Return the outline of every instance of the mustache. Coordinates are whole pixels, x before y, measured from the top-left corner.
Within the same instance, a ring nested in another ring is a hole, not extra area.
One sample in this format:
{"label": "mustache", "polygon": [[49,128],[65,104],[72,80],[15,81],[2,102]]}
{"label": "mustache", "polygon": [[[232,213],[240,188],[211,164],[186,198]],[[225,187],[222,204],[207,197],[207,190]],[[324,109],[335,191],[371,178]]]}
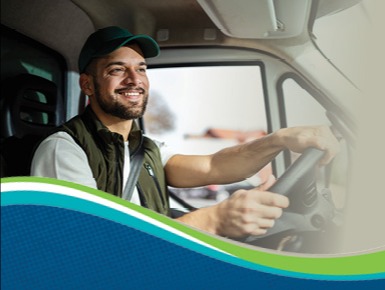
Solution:
{"label": "mustache", "polygon": [[121,93],[129,90],[133,90],[137,91],[142,94],[145,93],[146,90],[143,88],[142,87],[138,87],[128,86],[129,87],[120,88],[115,90],[115,93]]}

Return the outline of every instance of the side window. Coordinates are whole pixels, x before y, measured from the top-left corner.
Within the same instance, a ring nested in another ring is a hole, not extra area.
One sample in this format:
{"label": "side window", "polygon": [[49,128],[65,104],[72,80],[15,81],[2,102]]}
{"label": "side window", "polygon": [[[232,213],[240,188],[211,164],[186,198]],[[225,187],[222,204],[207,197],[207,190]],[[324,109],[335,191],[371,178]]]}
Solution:
{"label": "side window", "polygon": [[1,29],[1,80],[21,74],[26,73],[33,74],[54,82],[59,88],[63,88],[63,84],[65,68],[65,63],[63,58],[55,52],[32,40],[27,38],[16,32],[2,26]]}
{"label": "side window", "polygon": [[[223,148],[245,142],[253,138],[263,137],[267,131],[266,113],[262,83],[262,70],[258,64],[247,65],[206,66],[183,68],[156,68],[148,70],[151,87],[149,104],[144,119],[146,133],[158,141],[164,141],[173,152],[184,154],[206,154],[213,153]],[[212,185],[201,188],[189,189],[172,189],[179,197],[186,198],[193,205],[199,207],[215,203],[227,197],[238,188],[251,188],[258,184],[271,173],[270,164],[258,174],[243,182],[230,185]]]}
{"label": "side window", "polygon": [[[33,75],[44,79],[56,86],[62,99],[64,95],[64,74],[66,70],[65,62],[62,56],[39,43],[20,34],[4,26],[1,26],[1,78],[2,86],[6,83],[13,82],[16,78],[26,74]],[[37,123],[48,124],[48,116],[43,112],[33,112],[25,111],[21,117],[24,121],[35,120],[41,120]],[[24,98],[33,101],[44,104],[48,103],[45,93],[34,90],[35,91],[26,91]],[[64,115],[65,112],[59,112]]]}
{"label": "side window", "polygon": [[[315,125],[332,125],[327,116],[327,111],[317,100],[311,93],[311,90],[307,90],[305,86],[301,86],[294,78],[286,78],[281,84],[280,91],[281,89],[282,104],[286,117],[285,121],[287,127]],[[333,161],[330,167],[319,168],[319,174],[324,184],[320,184],[321,187],[326,187],[330,189],[337,207],[343,207],[348,184],[349,170],[349,155],[352,149],[343,138],[340,141],[341,147],[341,151]],[[290,156],[286,156],[287,166],[294,162],[299,155],[295,153],[290,153]]]}
{"label": "side window", "polygon": [[64,88],[64,74],[66,70],[64,59],[58,54],[39,43],[1,25],[1,92],[0,96],[1,124],[0,144],[1,148],[1,176],[28,176],[30,172],[30,163],[32,158],[33,150],[39,139],[64,121],[65,111],[63,104]]}
{"label": "side window", "polygon": [[285,106],[286,118],[287,127],[310,125],[331,124],[326,116],[326,111],[314,97],[312,97],[310,93],[299,85],[293,78],[288,78],[283,81],[282,86],[283,93]]}

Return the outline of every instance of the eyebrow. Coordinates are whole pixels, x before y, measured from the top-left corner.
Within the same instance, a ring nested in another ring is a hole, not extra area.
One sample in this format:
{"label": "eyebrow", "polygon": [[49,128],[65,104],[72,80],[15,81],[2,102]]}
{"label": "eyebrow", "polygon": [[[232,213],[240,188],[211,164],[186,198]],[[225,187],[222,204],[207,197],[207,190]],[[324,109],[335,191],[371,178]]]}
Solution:
{"label": "eyebrow", "polygon": [[[114,65],[119,65],[123,66],[127,64],[124,62],[118,61],[114,61],[116,62],[111,62],[106,65],[105,68],[107,68]],[[147,68],[147,63],[143,61],[142,61],[138,63],[138,66],[146,66]]]}

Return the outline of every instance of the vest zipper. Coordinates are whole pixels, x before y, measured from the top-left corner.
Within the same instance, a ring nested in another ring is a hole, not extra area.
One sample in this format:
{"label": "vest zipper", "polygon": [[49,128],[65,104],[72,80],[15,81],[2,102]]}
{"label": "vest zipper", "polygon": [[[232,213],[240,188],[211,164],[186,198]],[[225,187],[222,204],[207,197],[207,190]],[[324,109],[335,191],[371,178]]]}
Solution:
{"label": "vest zipper", "polygon": [[[121,168],[119,162],[119,154],[116,153],[120,151],[119,150],[120,148],[118,144],[115,144],[116,151],[115,154],[116,169],[115,172],[115,180],[119,180],[119,168]],[[120,186],[122,186],[117,183],[119,182],[115,182],[115,192],[118,192],[119,186]],[[122,187],[121,187],[120,196],[121,197],[123,197],[123,192],[124,188]],[[122,176],[123,174],[123,167],[122,170]]]}
{"label": "vest zipper", "polygon": [[146,200],[141,188],[139,184],[139,183],[136,184],[141,204],[143,207],[148,208],[148,205],[147,200]]}
{"label": "vest zipper", "polygon": [[145,167],[148,173],[152,178],[155,184],[161,199],[164,207],[165,205],[166,207],[166,203],[162,194],[162,193],[158,179],[155,174],[150,164],[146,163],[144,163],[144,167]]}

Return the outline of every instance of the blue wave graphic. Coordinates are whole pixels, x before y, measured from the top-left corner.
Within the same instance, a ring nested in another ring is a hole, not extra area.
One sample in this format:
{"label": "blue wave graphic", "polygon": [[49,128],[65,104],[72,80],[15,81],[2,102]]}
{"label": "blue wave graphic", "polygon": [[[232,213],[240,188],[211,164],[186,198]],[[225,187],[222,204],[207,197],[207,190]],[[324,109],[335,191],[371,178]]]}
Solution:
{"label": "blue wave graphic", "polygon": [[[134,217],[103,205],[78,198],[45,192],[19,191],[2,193],[1,227],[2,273],[1,289],[187,289],[249,289],[251,285],[263,289],[284,289],[288,285],[294,289],[323,289],[328,286],[337,289],[358,289],[364,286],[373,289],[384,289],[385,280],[370,280],[364,281],[360,274],[360,281],[338,281],[341,277],[313,275],[283,271],[254,264],[198,244]],[[358,279],[349,275],[348,279]]]}
{"label": "blue wave graphic", "polygon": [[159,227],[135,217],[106,206],[86,200],[75,197],[46,192],[30,191],[20,191],[16,192],[8,192],[2,199],[2,205],[10,204],[14,205],[19,204],[39,205],[59,207],[94,215],[112,221],[125,225],[182,246],[196,252],[230,263],[234,263],[240,266],[246,267],[265,272],[273,272],[279,274],[285,274],[286,272],[248,262],[204,246],[165,230]]}

